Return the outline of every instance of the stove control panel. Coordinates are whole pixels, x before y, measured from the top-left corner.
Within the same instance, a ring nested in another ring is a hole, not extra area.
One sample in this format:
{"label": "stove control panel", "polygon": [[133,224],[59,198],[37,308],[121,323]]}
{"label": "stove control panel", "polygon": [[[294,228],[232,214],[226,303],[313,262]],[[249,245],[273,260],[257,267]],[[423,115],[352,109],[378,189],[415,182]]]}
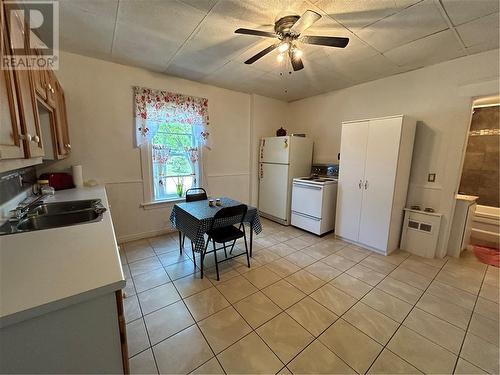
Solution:
{"label": "stove control panel", "polygon": [[313,164],[311,170],[311,174],[314,175],[321,176],[338,177],[339,169],[339,165],[337,164]]}

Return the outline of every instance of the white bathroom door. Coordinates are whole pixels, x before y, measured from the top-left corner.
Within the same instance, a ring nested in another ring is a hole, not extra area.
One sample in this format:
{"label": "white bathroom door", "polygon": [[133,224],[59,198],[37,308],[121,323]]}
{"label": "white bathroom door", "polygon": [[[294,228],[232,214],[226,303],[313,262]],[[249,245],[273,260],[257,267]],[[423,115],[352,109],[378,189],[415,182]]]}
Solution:
{"label": "white bathroom door", "polygon": [[344,238],[356,241],[358,240],[360,218],[362,199],[362,186],[364,175],[369,123],[368,121],[361,121],[356,123],[347,123],[342,125],[339,174],[337,200],[336,221],[335,230],[336,234]]}
{"label": "white bathroom door", "polygon": [[385,251],[387,247],[395,187],[395,182],[402,125],[401,117],[370,120],[366,153],[365,175],[363,185],[363,193],[359,237],[359,242],[374,248]]}

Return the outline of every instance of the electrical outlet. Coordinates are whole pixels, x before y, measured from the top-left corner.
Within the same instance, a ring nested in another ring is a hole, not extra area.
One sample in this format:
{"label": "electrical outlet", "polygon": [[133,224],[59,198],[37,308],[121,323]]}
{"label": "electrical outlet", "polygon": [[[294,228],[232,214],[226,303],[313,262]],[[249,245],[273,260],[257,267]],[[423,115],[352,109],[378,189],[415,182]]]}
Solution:
{"label": "electrical outlet", "polygon": [[428,182],[435,182],[436,178],[436,174],[434,173],[429,173],[428,176]]}

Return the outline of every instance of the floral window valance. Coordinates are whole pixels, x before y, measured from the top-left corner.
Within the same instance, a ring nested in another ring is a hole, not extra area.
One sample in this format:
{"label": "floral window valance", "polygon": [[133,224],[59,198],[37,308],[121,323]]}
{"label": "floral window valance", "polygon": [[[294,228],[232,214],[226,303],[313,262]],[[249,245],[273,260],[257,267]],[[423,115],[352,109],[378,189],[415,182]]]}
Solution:
{"label": "floral window valance", "polygon": [[157,131],[160,124],[165,123],[179,123],[192,125],[194,134],[197,140],[198,145],[203,146],[210,149],[209,140],[210,140],[208,128],[209,123],[208,106],[208,99],[146,88],[140,87],[134,87],[136,145],[139,146],[146,143],[151,142]]}

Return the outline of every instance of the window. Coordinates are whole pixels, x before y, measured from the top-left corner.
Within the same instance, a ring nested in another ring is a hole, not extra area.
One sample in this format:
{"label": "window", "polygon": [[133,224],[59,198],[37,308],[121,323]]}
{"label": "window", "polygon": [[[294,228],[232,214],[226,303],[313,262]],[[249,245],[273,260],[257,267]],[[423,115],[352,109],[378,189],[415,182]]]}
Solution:
{"label": "window", "polygon": [[144,187],[144,207],[160,202],[182,198],[190,187],[201,187],[200,160],[202,147],[210,151],[210,139],[208,108],[208,99],[160,90],[138,87],[134,87],[134,122],[136,145],[141,150],[142,180]]}
{"label": "window", "polygon": [[198,147],[196,139],[193,133],[193,129],[192,125],[185,123],[164,123],[159,125],[158,129],[151,142],[151,151],[153,198],[155,201],[179,198],[183,197],[187,189],[197,186],[199,180],[199,163],[197,163],[197,151]]}

